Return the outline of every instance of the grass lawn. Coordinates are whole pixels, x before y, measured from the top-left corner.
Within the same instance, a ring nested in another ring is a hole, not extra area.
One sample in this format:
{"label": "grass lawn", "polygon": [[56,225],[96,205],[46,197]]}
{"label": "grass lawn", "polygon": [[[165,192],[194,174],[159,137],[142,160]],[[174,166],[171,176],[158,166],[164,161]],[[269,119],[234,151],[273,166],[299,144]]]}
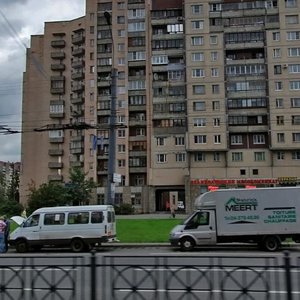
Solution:
{"label": "grass lawn", "polygon": [[116,225],[117,227],[117,237],[120,242],[129,243],[150,242],[169,242],[169,234],[171,230],[175,225],[179,224],[183,220],[177,219],[117,219]]}

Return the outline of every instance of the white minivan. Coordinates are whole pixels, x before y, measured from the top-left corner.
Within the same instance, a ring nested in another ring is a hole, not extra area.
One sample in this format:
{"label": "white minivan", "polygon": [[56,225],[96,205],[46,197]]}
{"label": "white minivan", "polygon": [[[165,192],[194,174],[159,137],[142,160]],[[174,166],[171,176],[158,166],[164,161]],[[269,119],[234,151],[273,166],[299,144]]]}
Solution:
{"label": "white minivan", "polygon": [[26,252],[30,249],[37,250],[47,246],[62,247],[69,247],[75,252],[80,252],[89,249],[95,245],[99,245],[103,242],[107,242],[116,240],[116,227],[114,206],[109,205],[89,205],[85,206],[77,206],[49,207],[41,208],[35,211],[15,230],[10,235],[9,240],[9,244],[16,247],[17,252]]}

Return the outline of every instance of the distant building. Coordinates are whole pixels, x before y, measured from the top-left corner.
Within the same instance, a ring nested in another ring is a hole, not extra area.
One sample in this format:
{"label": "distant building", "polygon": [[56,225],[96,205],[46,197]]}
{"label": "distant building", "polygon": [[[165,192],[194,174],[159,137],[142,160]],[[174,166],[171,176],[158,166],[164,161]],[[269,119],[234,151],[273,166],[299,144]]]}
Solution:
{"label": "distant building", "polygon": [[[21,201],[25,203],[29,183],[41,184],[49,181],[68,182],[69,169],[74,166],[82,167],[87,176],[98,183],[96,203],[105,203],[108,180],[109,137],[112,90],[111,70],[117,67],[116,173],[121,175],[121,181],[114,189],[116,204],[131,203],[139,212],[165,211],[169,202],[177,207],[178,200],[188,212],[193,210],[195,196],[210,189],[234,187],[258,187],[299,183],[300,173],[300,31],[299,26],[300,0],[272,1],[206,0],[202,1],[186,0],[130,0],[124,1],[86,0],[86,16],[70,21],[46,22],[44,35],[32,36],[24,77],[22,150]],[[108,24],[107,13],[112,16],[112,25]]]}
{"label": "distant building", "polygon": [[[11,180],[14,173],[20,173],[20,166],[21,166],[20,162],[15,163],[7,162],[0,161],[0,173],[3,179],[3,183],[6,187],[10,185],[11,184]],[[2,183],[0,180],[0,184]]]}

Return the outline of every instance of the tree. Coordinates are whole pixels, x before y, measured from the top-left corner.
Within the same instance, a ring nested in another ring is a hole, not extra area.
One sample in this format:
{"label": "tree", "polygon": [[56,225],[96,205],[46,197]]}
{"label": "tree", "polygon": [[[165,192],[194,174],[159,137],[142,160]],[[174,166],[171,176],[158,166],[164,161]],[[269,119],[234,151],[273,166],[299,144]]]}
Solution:
{"label": "tree", "polygon": [[66,188],[60,183],[51,182],[43,184],[38,188],[33,185],[29,188],[30,192],[27,210],[27,213],[30,214],[35,210],[42,207],[49,207],[67,205],[69,204],[67,198],[66,192]]}
{"label": "tree", "polygon": [[81,168],[77,167],[73,167],[75,168],[70,169],[70,182],[66,184],[67,191],[67,195],[69,202],[73,205],[88,205],[90,201],[92,194],[93,189],[96,188],[96,184],[92,179],[86,180],[85,177],[86,175]]}

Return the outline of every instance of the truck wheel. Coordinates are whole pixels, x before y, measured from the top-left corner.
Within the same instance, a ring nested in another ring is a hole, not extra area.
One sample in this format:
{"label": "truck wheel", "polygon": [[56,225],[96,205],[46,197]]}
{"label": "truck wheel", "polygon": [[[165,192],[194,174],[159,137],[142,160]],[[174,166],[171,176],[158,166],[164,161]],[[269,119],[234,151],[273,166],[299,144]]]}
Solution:
{"label": "truck wheel", "polygon": [[281,244],[279,238],[275,236],[267,236],[263,241],[263,245],[266,250],[269,251],[273,252],[278,250]]}
{"label": "truck wheel", "polygon": [[28,245],[26,241],[27,240],[19,240],[18,242],[17,240],[15,247],[17,252],[20,253],[24,253],[28,251]]}
{"label": "truck wheel", "polygon": [[82,239],[78,238],[76,238],[71,241],[71,248],[73,252],[82,252],[85,248],[85,244]]}
{"label": "truck wheel", "polygon": [[180,239],[180,247],[182,251],[190,251],[194,249],[195,245],[195,244],[194,240],[190,237],[182,237],[184,238]]}

